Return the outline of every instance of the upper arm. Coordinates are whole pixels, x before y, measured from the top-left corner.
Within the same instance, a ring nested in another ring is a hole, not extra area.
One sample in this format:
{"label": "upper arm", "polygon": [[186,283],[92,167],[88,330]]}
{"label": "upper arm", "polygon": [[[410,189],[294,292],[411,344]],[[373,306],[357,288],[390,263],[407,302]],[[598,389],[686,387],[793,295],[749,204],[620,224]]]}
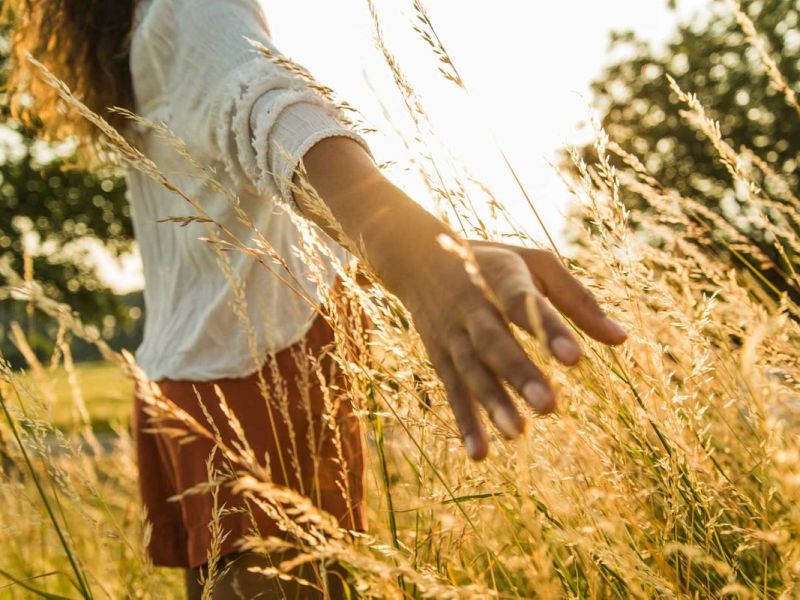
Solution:
{"label": "upper arm", "polygon": [[237,183],[252,184],[255,157],[252,148],[249,119],[252,108],[262,95],[274,89],[301,87],[302,82],[256,51],[248,39],[265,45],[277,53],[270,39],[266,21],[257,0],[175,0],[173,52],[167,90],[170,105],[171,123],[176,133],[200,159],[220,159]]}
{"label": "upper arm", "polygon": [[305,78],[283,67],[256,49],[253,43],[266,47],[273,56],[282,56],[271,41],[268,25],[258,0],[154,0],[172,8],[169,15],[158,15],[159,22],[168,30],[154,43],[164,46],[161,56],[164,62],[162,89],[168,108],[168,125],[198,161],[221,161],[236,186],[248,189],[263,196],[279,195],[288,200],[291,196],[288,185],[297,162],[305,151],[319,139],[332,135],[346,135],[363,142],[355,133],[342,125],[337,108],[308,85]]}

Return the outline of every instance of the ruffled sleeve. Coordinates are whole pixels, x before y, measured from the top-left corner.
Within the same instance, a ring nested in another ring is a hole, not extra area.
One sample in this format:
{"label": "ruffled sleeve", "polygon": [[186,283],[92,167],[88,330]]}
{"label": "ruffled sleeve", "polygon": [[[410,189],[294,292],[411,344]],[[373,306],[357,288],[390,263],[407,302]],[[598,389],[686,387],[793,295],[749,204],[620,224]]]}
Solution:
{"label": "ruffled sleeve", "polygon": [[290,181],[299,160],[318,140],[333,136],[351,137],[366,147],[364,139],[343,124],[338,109],[318,92],[310,88],[302,77],[283,68],[256,50],[252,42],[264,45],[273,55],[281,56],[271,41],[266,20],[258,0],[171,0],[173,4],[172,19],[173,39],[167,41],[172,50],[165,59],[170,62],[163,91],[168,97],[170,123],[176,133],[200,159],[219,160],[237,185],[249,187],[266,198],[276,195],[291,202]]}

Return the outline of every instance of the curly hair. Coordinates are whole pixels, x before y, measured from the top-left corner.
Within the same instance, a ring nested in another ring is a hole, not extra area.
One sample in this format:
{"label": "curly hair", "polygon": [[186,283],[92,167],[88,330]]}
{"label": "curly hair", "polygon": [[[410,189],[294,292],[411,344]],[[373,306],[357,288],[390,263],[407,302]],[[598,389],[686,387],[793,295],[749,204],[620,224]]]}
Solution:
{"label": "curly hair", "polygon": [[78,141],[80,160],[91,163],[99,156],[98,131],[87,121],[68,109],[55,90],[42,80],[36,68],[26,59],[29,54],[45,65],[54,75],[66,83],[78,99],[121,131],[126,128],[126,119],[108,109],[112,107],[133,108],[133,90],[129,64],[130,33],[136,0],[5,0],[2,18],[5,25],[10,28],[11,53],[7,67],[7,90],[11,115],[35,130],[40,137],[53,141],[73,137]]}

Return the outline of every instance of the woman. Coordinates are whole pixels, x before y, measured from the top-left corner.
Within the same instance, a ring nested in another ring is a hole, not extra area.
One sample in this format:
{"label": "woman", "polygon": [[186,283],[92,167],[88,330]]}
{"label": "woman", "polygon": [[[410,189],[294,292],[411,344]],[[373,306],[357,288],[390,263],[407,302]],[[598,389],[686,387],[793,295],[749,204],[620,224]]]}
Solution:
{"label": "woman", "polygon": [[[622,344],[627,334],[601,310],[588,292],[549,253],[484,242],[471,247],[499,308],[471,281],[460,258],[442,248],[437,238],[448,230],[379,173],[361,137],[343,125],[336,110],[298,75],[253,50],[252,39],[276,54],[258,0],[30,0],[14,2],[14,59],[9,84],[15,97],[32,96],[34,103],[14,102],[15,114],[25,120],[36,116],[53,138],[73,133],[91,151],[97,138],[90,124],[62,110],[54,91],[38,80],[24,53],[29,52],[65,81],[88,106],[112,121],[219,224],[242,239],[251,237],[222,193],[208,187],[179,154],[146,129],[135,130],[107,107],[124,106],[154,121],[163,121],[186,145],[193,158],[213,170],[223,186],[236,191],[242,208],[296,275],[303,294],[317,299],[315,288],[302,276],[304,266],[291,251],[299,236],[287,213],[275,210],[276,199],[288,202],[346,246],[353,239],[377,276],[408,308],[446,392],[469,456],[480,461],[488,452],[488,438],[480,416],[481,407],[501,434],[511,439],[523,432],[523,419],[503,385],[507,383],[540,414],[555,409],[553,388],[515,340],[508,322],[544,332],[553,355],[566,365],[574,365],[582,354],[575,337],[544,297],[589,335],[606,344]],[[213,248],[197,239],[206,233],[202,222],[179,227],[162,220],[195,212],[145,176],[133,171],[127,174],[134,224],[144,266],[147,318],[144,339],[136,355],[142,368],[175,403],[202,422],[209,411],[217,423],[226,422],[214,387],[219,386],[257,455],[267,457],[275,481],[303,491],[350,529],[364,529],[361,432],[345,400],[338,416],[350,472],[329,477],[330,481],[307,480],[303,471],[313,462],[319,473],[339,473],[331,443],[321,443],[318,456],[301,456],[298,476],[279,468],[288,434],[261,399],[259,388],[282,385],[292,426],[307,432],[319,412],[296,409],[303,393],[309,405],[318,406],[324,393],[318,383],[299,385],[295,351],[299,347],[319,353],[333,337],[327,324],[295,293],[245,253],[231,253],[227,276],[218,267]],[[147,432],[141,400],[137,400],[134,420],[143,500],[153,527],[150,551],[154,564],[186,568],[189,597],[199,596],[198,580],[213,542],[209,530],[214,501],[211,494],[184,494],[178,503],[168,499],[207,479],[208,441],[180,444],[166,434]],[[229,573],[214,589],[215,598],[233,597],[236,585],[247,596],[268,592],[264,578],[248,573],[247,567],[264,562],[254,555],[236,553],[236,544],[252,525],[242,511],[228,511],[222,522],[227,535],[219,552],[228,559]],[[241,281],[246,302],[246,320],[254,324],[251,344],[232,306],[233,281]],[[309,183],[337,223],[326,222],[309,194],[297,193],[301,160]],[[223,488],[216,502],[232,509],[242,501]],[[276,533],[275,524],[265,518],[256,525],[263,535]],[[532,303],[540,317],[541,330],[532,323]],[[235,431],[220,430],[223,441],[235,439]],[[348,501],[341,500],[342,484],[351,489]],[[333,254],[344,257],[344,250],[330,241]]]}

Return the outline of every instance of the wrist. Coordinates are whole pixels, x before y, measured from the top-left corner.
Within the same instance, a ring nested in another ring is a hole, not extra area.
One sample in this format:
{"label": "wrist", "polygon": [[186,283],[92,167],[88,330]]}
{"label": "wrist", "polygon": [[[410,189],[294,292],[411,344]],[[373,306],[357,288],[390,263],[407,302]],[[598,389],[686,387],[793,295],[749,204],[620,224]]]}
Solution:
{"label": "wrist", "polygon": [[[309,182],[327,205],[342,231],[388,289],[397,295],[405,302],[414,297],[437,273],[459,259],[443,249],[437,240],[440,235],[449,233],[445,225],[426,211],[401,190],[384,177],[371,158],[359,144],[348,138],[323,139],[306,153],[304,160]],[[312,210],[305,211],[302,200],[297,203],[310,217],[315,218]]]}
{"label": "wrist", "polygon": [[393,208],[388,208],[370,229],[370,237],[367,246],[369,264],[385,286],[407,304],[414,303],[418,295],[429,289],[431,284],[455,268],[463,270],[460,258],[442,247],[439,240],[441,235],[454,236],[442,223],[403,194],[403,198],[394,203],[388,202]]}

